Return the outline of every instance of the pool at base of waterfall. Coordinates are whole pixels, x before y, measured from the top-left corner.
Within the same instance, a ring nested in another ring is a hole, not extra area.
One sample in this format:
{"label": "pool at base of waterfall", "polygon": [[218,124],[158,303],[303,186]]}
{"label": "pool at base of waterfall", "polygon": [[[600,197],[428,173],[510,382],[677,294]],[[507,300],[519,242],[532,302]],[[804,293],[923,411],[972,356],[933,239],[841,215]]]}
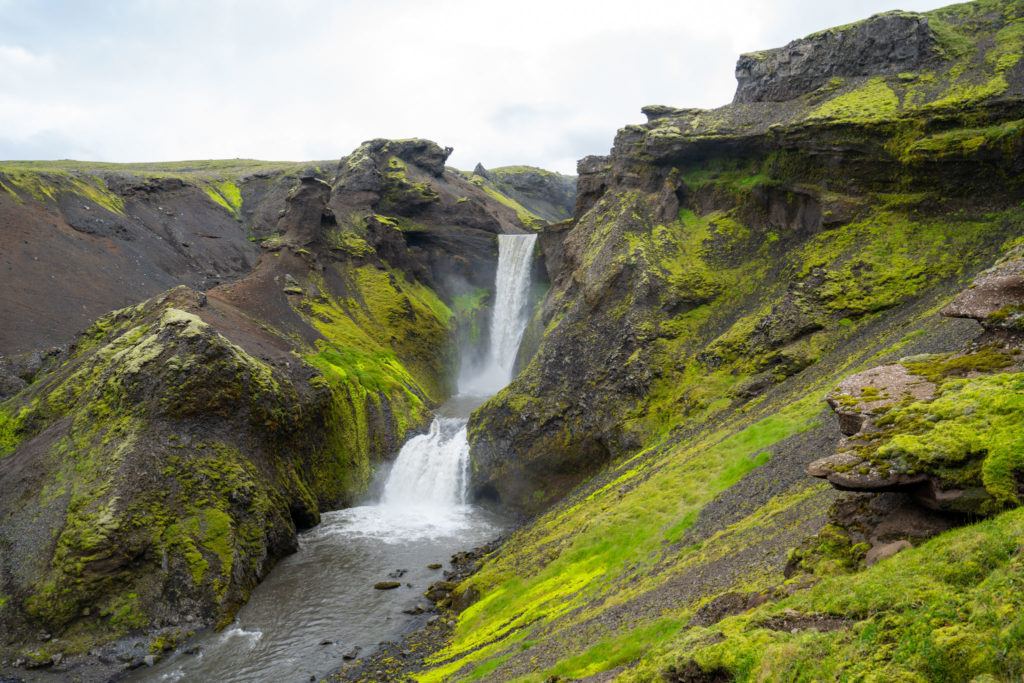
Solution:
{"label": "pool at base of waterfall", "polygon": [[[431,612],[413,616],[404,612],[433,606],[422,594],[435,581],[443,579],[450,555],[485,543],[499,534],[502,522],[485,511],[469,505],[444,509],[413,505],[370,505],[325,513],[319,526],[301,535],[299,552],[282,560],[254,592],[234,624],[220,632],[205,634],[190,642],[187,650],[196,654],[175,653],[152,668],[137,671],[131,681],[306,681],[321,678],[342,665],[344,655],[361,657],[371,653],[382,641],[394,640],[409,630],[425,624]],[[398,581],[399,588],[377,591],[373,585],[382,581]],[[434,563],[442,563],[442,569],[428,569]]]}

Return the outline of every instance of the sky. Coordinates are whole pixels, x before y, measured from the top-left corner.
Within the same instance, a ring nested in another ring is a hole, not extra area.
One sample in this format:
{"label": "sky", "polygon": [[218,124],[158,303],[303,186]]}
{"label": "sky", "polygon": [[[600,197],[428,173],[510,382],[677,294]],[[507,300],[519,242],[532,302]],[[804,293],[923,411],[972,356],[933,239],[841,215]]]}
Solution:
{"label": "sky", "polygon": [[735,86],[733,69],[739,53],[779,46],[808,33],[892,9],[925,10],[950,4],[941,0],[661,0],[607,2],[598,0],[139,0],[0,0],[0,159],[73,159],[122,162],[222,158],[321,160],[340,158],[368,138],[426,137],[455,150],[448,163],[460,168],[529,164],[573,174],[579,157],[608,152],[617,128],[645,120],[638,110],[647,103],[710,108],[730,102]]}

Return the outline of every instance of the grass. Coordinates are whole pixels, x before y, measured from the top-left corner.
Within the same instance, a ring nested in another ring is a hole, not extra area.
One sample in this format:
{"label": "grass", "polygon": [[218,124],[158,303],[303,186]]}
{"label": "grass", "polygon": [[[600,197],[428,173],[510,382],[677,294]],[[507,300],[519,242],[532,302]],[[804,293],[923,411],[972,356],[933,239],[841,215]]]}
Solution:
{"label": "grass", "polygon": [[[688,447],[670,449],[654,464],[646,462],[625,471],[582,503],[546,514],[527,530],[519,532],[508,542],[516,551],[490,562],[471,581],[485,596],[461,615],[452,644],[429,660],[433,666],[420,680],[440,680],[466,666],[504,655],[504,651],[570,612],[618,590],[625,575],[642,575],[642,569],[656,563],[665,544],[677,540],[696,518],[696,512],[721,491],[767,460],[772,444],[813,427],[820,408],[820,396],[812,396],[775,415],[730,433],[722,430]],[[646,634],[642,632],[623,641],[608,641],[563,666],[575,672],[603,670],[636,653]],[[545,557],[549,560],[534,567],[518,562],[521,557]],[[651,626],[651,633],[669,634],[673,621]]]}
{"label": "grass", "polygon": [[[693,658],[706,670],[724,668],[741,681],[770,680],[941,680],[945,681],[1018,680],[1024,673],[1024,561],[1020,551],[1020,539],[1024,533],[1024,510],[1014,510],[987,521],[954,530],[858,573],[827,578],[806,591],[741,616],[728,618],[714,627],[726,636],[716,644],[706,644],[707,629],[691,629],[656,657],[662,663]],[[850,626],[830,632],[770,630],[761,625],[768,617],[791,612],[849,617]]]}
{"label": "grass", "polygon": [[190,176],[212,179],[235,178],[262,172],[281,172],[296,174],[309,167],[322,168],[331,168],[336,161],[284,162],[243,159],[203,160],[164,162],[119,163],[71,160],[33,161],[0,161],[0,172],[71,173],[77,172],[86,173],[108,172],[133,174],[148,177],[177,177]]}

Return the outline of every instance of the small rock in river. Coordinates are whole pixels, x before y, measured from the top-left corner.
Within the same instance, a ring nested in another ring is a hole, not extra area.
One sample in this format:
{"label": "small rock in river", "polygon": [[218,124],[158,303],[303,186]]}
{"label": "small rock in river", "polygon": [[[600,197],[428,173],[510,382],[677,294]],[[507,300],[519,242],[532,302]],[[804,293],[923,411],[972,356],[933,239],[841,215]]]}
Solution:
{"label": "small rock in river", "polygon": [[439,563],[434,563],[427,565],[427,568],[432,570],[436,570],[441,568],[443,564]]}
{"label": "small rock in river", "polygon": [[325,646],[334,644],[334,641],[326,639],[319,642],[320,646]]}
{"label": "small rock in river", "polygon": [[389,590],[397,588],[401,586],[401,583],[397,581],[381,581],[374,584],[374,588],[378,590]]}

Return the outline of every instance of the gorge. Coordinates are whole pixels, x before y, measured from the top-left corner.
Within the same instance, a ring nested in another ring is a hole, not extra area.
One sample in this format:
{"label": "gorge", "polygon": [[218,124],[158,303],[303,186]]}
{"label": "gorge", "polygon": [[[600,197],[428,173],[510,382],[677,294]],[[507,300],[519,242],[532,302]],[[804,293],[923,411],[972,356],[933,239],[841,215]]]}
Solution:
{"label": "gorge", "polygon": [[336,163],[195,162],[137,165],[0,161],[0,236],[5,272],[0,360],[0,680],[794,681],[799,680],[1011,681],[1024,674],[1024,325],[1024,5],[1016,0],[977,0],[928,12],[888,12],[738,58],[734,102],[711,110],[645,105],[646,122],[620,128],[608,155],[583,157],[574,178],[524,166],[460,171],[445,165],[451,150],[422,139],[369,140]]}

